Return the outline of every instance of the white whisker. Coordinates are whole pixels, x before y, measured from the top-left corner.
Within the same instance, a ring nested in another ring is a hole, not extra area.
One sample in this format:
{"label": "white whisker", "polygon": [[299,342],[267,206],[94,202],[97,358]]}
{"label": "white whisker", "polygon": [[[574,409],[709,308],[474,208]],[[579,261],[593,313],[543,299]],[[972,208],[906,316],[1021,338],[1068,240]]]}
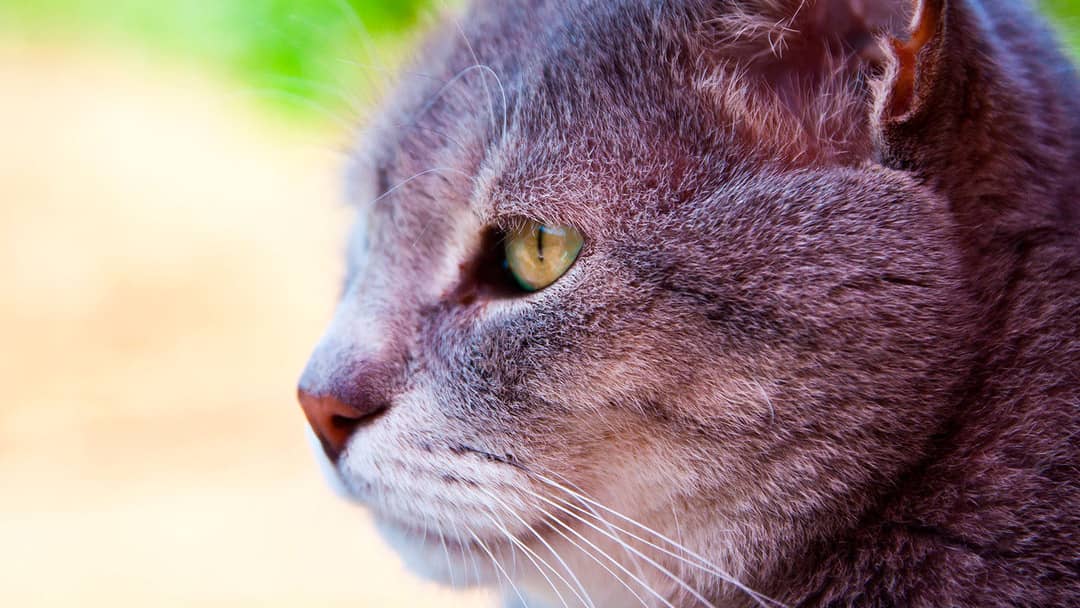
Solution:
{"label": "white whisker", "polygon": [[452,137],[443,131],[436,129],[398,123],[396,123],[392,126],[399,128],[408,128],[417,131],[432,133],[441,137],[452,143],[462,152],[467,152],[467,148],[458,140]]}
{"label": "white whisker", "polygon": [[[636,558],[630,552],[624,544],[620,543],[620,547],[627,559],[635,568],[640,578],[645,579],[644,573],[641,567],[641,560]],[[603,523],[609,530],[613,539],[617,536],[614,532],[615,527],[604,517],[599,514],[592,506],[587,503],[583,503],[589,510],[594,518]],[[564,478],[563,478],[567,484],[574,485]]]}
{"label": "white whisker", "polygon": [[[685,547],[680,524],[676,508],[674,503],[670,503],[670,506],[674,522],[676,534],[679,544],[677,548],[681,553],[685,553],[683,548]],[[687,561],[685,555],[681,555],[680,560]]]}
{"label": "white whisker", "polygon": [[485,65],[475,64],[464,68],[444,84],[411,118],[414,123],[424,116],[453,85],[460,81],[467,75],[473,71],[477,70],[484,71],[484,70],[491,71],[491,68]]}
{"label": "white whisker", "polygon": [[572,590],[583,603],[591,608],[596,608],[595,603],[593,602],[586,589],[569,566],[558,553],[543,537],[533,526],[529,524],[519,515],[503,501],[494,494],[481,488],[481,491],[491,499],[498,503],[502,508],[521,523],[540,543],[544,545],[565,570],[583,595],[579,595],[567,581],[558,572],[553,570],[554,573]]}
{"label": "white whisker", "polygon": [[457,587],[454,574],[453,566],[445,540],[445,536],[440,526],[439,535],[440,541],[444,554],[447,566],[449,579],[450,577],[451,586]]}
{"label": "white whisker", "polygon": [[265,103],[269,100],[274,100],[296,104],[314,112],[333,122],[347,132],[356,129],[356,121],[329,107],[301,94],[283,89],[268,86],[266,87],[245,87],[241,90],[234,91],[230,97],[237,98],[247,95],[249,102],[251,98],[260,99]]}
{"label": "white whisker", "polygon": [[[635,575],[619,562],[602,549],[590,541],[570,526],[545,510],[541,509],[549,521],[565,529],[608,560],[616,567],[670,608],[676,608],[670,602],[643,580]],[[570,542],[580,550],[599,564],[631,593],[645,608],[650,608],[648,603],[627,583],[597,557],[583,548],[556,528],[552,527],[551,529]]]}
{"label": "white whisker", "polygon": [[308,89],[323,96],[332,97],[345,106],[358,118],[362,115],[365,106],[357,100],[357,95],[339,86],[316,81],[309,78],[277,74],[269,76],[266,80],[268,84],[275,85],[279,83],[284,86],[300,89]]}
{"label": "white whisker", "polygon": [[477,560],[476,551],[471,551],[470,553],[474,576],[474,580],[477,584],[481,584],[483,581],[482,577],[480,573],[480,569]]}
{"label": "white whisker", "polygon": [[[459,541],[458,547],[463,565],[466,561],[467,554],[466,550],[465,543]],[[474,560],[473,559],[474,571],[474,583],[480,583],[480,577]],[[462,538],[455,524],[455,533],[458,539]],[[467,579],[463,582],[463,586],[468,586],[469,582]]]}
{"label": "white whisker", "polygon": [[446,167],[438,167],[426,170],[417,173],[399,182],[385,192],[370,201],[369,204],[373,205],[377,203],[418,178],[434,173],[445,172],[457,174],[464,176],[471,180],[475,179],[466,172],[452,168]]}
{"label": "white whisker", "polygon": [[[487,96],[491,125],[492,129],[496,128],[494,104],[490,88],[487,83],[486,75],[481,70],[481,77]],[[452,19],[457,30],[465,43],[468,50],[472,57],[475,64],[480,65],[479,59],[472,45],[460,24],[460,22],[455,18]],[[506,133],[504,128],[503,134]]]}
{"label": "white whisker", "polygon": [[[557,576],[559,576],[557,571],[541,557],[525,545],[522,541],[518,539],[499,522],[492,512],[488,514],[489,518],[493,524],[497,526],[502,534],[515,546],[519,546],[526,557],[531,562],[538,572],[546,581],[560,601],[564,608],[569,608],[568,603],[549,576],[545,572],[541,564]],[[565,585],[565,579],[563,581]]]}
{"label": "white whisker", "polygon": [[[616,525],[612,524],[617,530],[670,556],[681,560],[685,563],[694,566],[718,577],[745,593],[761,605],[785,606],[782,602],[768,597],[748,587],[702,556],[663,534],[603,504],[566,487],[537,473],[530,471],[530,475],[568,494],[581,501],[590,503],[628,523],[641,529],[655,536],[697,560],[693,561],[687,559],[640,537]],[[568,502],[565,503],[579,510],[582,509]]]}
{"label": "white whisker", "polygon": [[492,552],[480,538],[476,534],[471,528],[466,525],[466,529],[477,545],[488,555],[497,571],[502,575],[524,607],[528,608],[528,603],[502,565]]}
{"label": "white whisker", "polygon": [[408,70],[389,69],[382,67],[345,58],[339,57],[334,59],[336,61],[351,66],[382,73],[388,77],[402,75],[418,77],[434,81],[444,85],[446,81],[437,76],[425,73]]}
{"label": "white whisker", "polygon": [[578,521],[625,547],[658,570],[703,604],[712,608],[717,607],[686,582],[659,563],[627,543],[620,538],[609,533],[570,510],[539,494],[526,490],[536,498],[544,501]]}
{"label": "white whisker", "polygon": [[[384,73],[390,72],[387,68],[386,63],[380,53],[378,45],[374,41],[372,35],[365,25],[357,10],[346,0],[336,0],[339,7],[356,31],[364,48],[367,55],[379,65]],[[385,80],[390,81],[389,77]]]}

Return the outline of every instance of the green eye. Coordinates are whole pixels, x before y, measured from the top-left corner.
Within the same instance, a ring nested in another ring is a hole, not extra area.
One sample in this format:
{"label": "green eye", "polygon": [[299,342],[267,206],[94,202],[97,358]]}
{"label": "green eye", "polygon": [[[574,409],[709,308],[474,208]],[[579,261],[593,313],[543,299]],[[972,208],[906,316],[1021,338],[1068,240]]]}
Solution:
{"label": "green eye", "polygon": [[510,270],[521,287],[528,291],[536,291],[551,285],[567,271],[577,258],[583,245],[583,238],[579,231],[569,226],[551,226],[532,221],[528,221],[507,235],[505,249],[506,259]]}

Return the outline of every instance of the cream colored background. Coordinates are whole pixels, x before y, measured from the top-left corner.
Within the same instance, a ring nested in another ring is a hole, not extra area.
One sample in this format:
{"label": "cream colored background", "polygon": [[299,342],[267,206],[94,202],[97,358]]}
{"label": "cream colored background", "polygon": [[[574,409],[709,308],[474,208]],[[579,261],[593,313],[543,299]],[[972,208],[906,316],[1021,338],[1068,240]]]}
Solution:
{"label": "cream colored background", "polygon": [[339,271],[338,254],[346,216],[339,203],[340,135],[303,136],[248,113],[247,94],[170,68],[91,50],[0,46],[0,444],[0,606],[492,606],[489,595],[447,593],[410,576],[376,536],[365,513],[334,498],[320,480],[302,433],[304,421],[293,399],[295,380],[333,305]]}

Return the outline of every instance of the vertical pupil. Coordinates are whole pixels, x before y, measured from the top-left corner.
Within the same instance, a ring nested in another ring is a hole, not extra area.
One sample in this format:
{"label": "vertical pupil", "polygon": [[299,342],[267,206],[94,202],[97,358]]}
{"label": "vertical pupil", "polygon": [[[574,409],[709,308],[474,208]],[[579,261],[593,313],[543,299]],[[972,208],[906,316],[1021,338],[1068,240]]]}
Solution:
{"label": "vertical pupil", "polygon": [[543,226],[540,226],[537,231],[537,244],[538,258],[542,263],[544,260],[543,243],[545,230]]}

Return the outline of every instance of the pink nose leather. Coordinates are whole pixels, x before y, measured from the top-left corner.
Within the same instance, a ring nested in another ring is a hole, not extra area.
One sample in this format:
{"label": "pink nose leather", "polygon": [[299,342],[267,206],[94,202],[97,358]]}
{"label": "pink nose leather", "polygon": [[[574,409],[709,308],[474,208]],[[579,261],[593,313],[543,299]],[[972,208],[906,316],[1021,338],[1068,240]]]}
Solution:
{"label": "pink nose leather", "polygon": [[311,394],[302,387],[298,391],[298,398],[307,419],[330,459],[335,462],[345,448],[348,441],[358,427],[375,418],[386,409],[386,404],[362,394],[356,394],[359,398],[343,401],[333,394]]}

